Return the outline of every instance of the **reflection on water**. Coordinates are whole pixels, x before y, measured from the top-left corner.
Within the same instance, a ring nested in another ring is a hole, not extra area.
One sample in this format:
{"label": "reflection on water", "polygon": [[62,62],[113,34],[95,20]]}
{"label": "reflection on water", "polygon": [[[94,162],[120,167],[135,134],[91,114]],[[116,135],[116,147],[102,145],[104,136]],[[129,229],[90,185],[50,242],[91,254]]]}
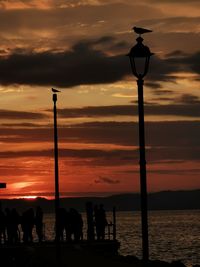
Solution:
{"label": "reflection on water", "polygon": [[[179,259],[180,260],[189,266],[200,263],[200,211],[189,211],[149,211],[149,232],[150,258],[170,261]],[[121,242],[121,254],[133,254],[141,258],[141,236],[140,213],[136,212],[134,213],[126,212],[118,213],[118,238]]]}
{"label": "reflection on water", "polygon": [[[188,211],[149,211],[149,234],[150,254],[150,258],[163,260],[171,262],[173,260],[180,260],[188,266],[191,266],[195,264],[200,264],[200,210],[192,210]],[[127,255],[134,255],[141,258],[141,235],[140,212],[117,212],[117,239],[121,242],[120,254]],[[45,233],[47,239],[54,239],[54,231],[53,227],[54,223],[54,216],[51,214],[46,214],[45,219]],[[112,213],[107,213],[108,221],[112,221]],[[85,215],[83,212],[84,226],[86,226],[86,220]],[[86,238],[86,229],[84,229],[84,238]]]}

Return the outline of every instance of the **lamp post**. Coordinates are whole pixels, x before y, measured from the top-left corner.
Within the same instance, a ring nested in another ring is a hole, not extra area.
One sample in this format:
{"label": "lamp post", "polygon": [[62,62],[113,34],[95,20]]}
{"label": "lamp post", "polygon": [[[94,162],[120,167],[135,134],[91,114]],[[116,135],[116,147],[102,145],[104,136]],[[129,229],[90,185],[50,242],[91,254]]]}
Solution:
{"label": "lamp post", "polygon": [[137,78],[138,96],[138,104],[139,126],[139,141],[140,163],[139,161],[140,167],[140,185],[141,207],[141,214],[142,236],[142,256],[144,262],[147,262],[149,259],[149,253],[148,230],[148,225],[147,202],[147,194],[146,171],[145,147],[145,139],[144,116],[143,90],[144,78],[148,71],[150,58],[153,54],[148,47],[143,44],[143,39],[140,35],[136,40],[137,44],[132,47],[128,55],[130,60],[131,67],[133,75]]}
{"label": "lamp post", "polygon": [[54,109],[53,107],[54,119],[54,157],[55,175],[55,221],[56,235],[55,240],[56,238],[56,242],[59,242],[59,227],[58,223],[59,217],[58,219],[59,213],[60,204],[59,189],[59,181],[58,162],[58,144],[57,125],[57,110],[56,105],[57,99],[57,95],[55,92],[53,95]]}

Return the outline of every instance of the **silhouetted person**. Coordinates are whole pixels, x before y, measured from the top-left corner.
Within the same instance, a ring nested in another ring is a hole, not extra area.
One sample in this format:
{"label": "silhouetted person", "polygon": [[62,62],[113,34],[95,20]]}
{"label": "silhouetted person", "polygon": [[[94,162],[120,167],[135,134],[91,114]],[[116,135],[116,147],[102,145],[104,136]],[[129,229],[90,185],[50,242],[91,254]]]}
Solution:
{"label": "silhouetted person", "polygon": [[23,235],[23,239],[24,243],[32,242],[33,241],[33,237],[32,233],[34,225],[34,212],[32,208],[31,208],[27,210],[22,214],[21,226],[22,226]]}
{"label": "silhouetted person", "polygon": [[36,228],[36,232],[38,237],[39,242],[42,242],[43,238],[43,211],[41,207],[39,205],[36,210],[35,221]]}
{"label": "silhouetted person", "polygon": [[2,209],[1,204],[0,205],[0,244],[1,244],[3,240],[4,245],[6,242],[6,217]]}
{"label": "silhouetted person", "polygon": [[93,206],[92,202],[88,202],[86,203],[86,207],[87,223],[87,239],[90,240],[94,240],[94,227],[93,212]]}
{"label": "silhouetted person", "polygon": [[28,242],[28,238],[27,223],[27,211],[25,211],[22,213],[21,220],[21,226],[23,234],[23,237],[22,238],[24,243],[27,243]]}
{"label": "silhouetted person", "polygon": [[71,213],[69,211],[65,210],[64,226],[64,228],[66,236],[66,241],[69,242],[72,240],[73,225],[71,224],[73,224],[71,216],[70,217]]}
{"label": "silhouetted person", "polygon": [[13,208],[10,214],[11,224],[10,223],[11,237],[11,243],[14,244],[20,241],[20,235],[18,226],[20,222],[20,217],[18,213],[15,208]]}
{"label": "silhouetted person", "polygon": [[83,221],[81,213],[77,213],[77,234],[78,240],[83,240]]}
{"label": "silhouetted person", "polygon": [[59,221],[57,221],[58,227],[58,235],[60,236],[56,237],[56,238],[61,241],[64,241],[64,236],[65,224],[65,220],[66,210],[63,208],[59,208],[58,212],[58,216],[57,220]]}
{"label": "silhouetted person", "polygon": [[74,236],[74,241],[79,241],[83,239],[83,233],[82,229],[83,227],[83,222],[81,214],[76,210],[71,208],[70,211],[70,217],[72,229],[72,233]]}
{"label": "silhouetted person", "polygon": [[97,240],[104,240],[105,238],[105,228],[107,224],[106,214],[104,208],[103,209],[103,204],[101,204],[99,208],[96,205],[95,210],[95,214],[94,212],[95,220],[96,232],[97,236]]}
{"label": "silhouetted person", "polygon": [[99,216],[99,207],[100,206],[96,205],[94,207],[94,223],[96,231],[97,240],[101,239],[100,238],[100,236],[98,224],[99,218],[98,220]]}
{"label": "silhouetted person", "polygon": [[11,214],[11,210],[8,208],[6,208],[5,210],[5,214],[6,230],[7,237],[7,241],[10,245],[12,242],[12,223]]}

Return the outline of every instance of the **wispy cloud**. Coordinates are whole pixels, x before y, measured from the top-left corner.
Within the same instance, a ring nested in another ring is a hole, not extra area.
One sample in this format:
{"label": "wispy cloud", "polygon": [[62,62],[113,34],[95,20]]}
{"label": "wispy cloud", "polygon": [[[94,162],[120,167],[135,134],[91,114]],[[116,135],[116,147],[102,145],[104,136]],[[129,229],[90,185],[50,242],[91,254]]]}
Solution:
{"label": "wispy cloud", "polygon": [[[78,158],[82,160],[89,159],[90,164],[104,165],[105,164],[125,164],[138,158],[138,151],[136,148],[138,145],[138,124],[129,122],[94,122],[75,125],[68,127],[59,129],[59,156],[62,158]],[[152,161],[161,159],[164,160],[182,160],[195,160],[199,159],[199,155],[200,143],[199,144],[200,126],[199,121],[170,121],[166,122],[146,122],[146,134],[147,156],[148,160]],[[53,132],[51,128],[12,129],[12,131],[8,128],[2,128],[0,132],[0,136],[2,143],[2,150],[0,153],[0,158],[15,158],[30,157],[34,158],[41,157],[49,157],[53,158],[53,150],[50,145],[52,142]],[[5,144],[16,144],[22,143],[27,145],[22,150],[20,146],[15,147],[12,151],[12,147],[8,148]],[[72,146],[79,143],[85,144],[84,147]],[[112,147],[111,144],[121,146],[119,147]],[[70,141],[70,147],[65,143]],[[43,148],[41,150],[41,142]]]}
{"label": "wispy cloud", "polygon": [[100,177],[94,181],[96,184],[103,184],[101,183],[106,184],[112,184],[110,185],[118,184],[121,182],[118,180],[107,177]]}
{"label": "wispy cloud", "polygon": [[37,120],[47,118],[47,115],[43,114],[45,113],[33,112],[20,111],[14,110],[2,110],[1,108],[0,113],[0,119],[3,120],[1,119],[20,120],[18,119],[25,120]]}

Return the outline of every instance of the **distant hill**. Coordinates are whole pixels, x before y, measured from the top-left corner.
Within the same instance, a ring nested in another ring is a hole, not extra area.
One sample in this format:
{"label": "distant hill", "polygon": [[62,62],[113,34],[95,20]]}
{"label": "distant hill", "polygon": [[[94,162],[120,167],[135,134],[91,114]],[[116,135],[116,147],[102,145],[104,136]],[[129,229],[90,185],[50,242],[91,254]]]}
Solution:
{"label": "distant hill", "polygon": [[[173,210],[196,209],[200,209],[200,188],[199,190],[183,191],[165,191],[154,193],[149,193],[148,198],[148,204],[149,210]],[[89,201],[93,202],[95,204],[104,204],[105,210],[112,210],[114,205],[118,211],[140,210],[140,193],[131,193],[129,194],[124,194],[114,195],[107,197],[89,197],[67,198],[61,198],[61,206],[67,208],[67,209],[73,207],[80,211],[85,211],[85,203]],[[7,207],[11,208],[15,207],[20,212],[21,212],[30,207],[41,206],[45,212],[54,212],[54,200],[48,200],[44,198],[38,198],[34,200],[16,199],[2,199],[1,202],[3,208]]]}

